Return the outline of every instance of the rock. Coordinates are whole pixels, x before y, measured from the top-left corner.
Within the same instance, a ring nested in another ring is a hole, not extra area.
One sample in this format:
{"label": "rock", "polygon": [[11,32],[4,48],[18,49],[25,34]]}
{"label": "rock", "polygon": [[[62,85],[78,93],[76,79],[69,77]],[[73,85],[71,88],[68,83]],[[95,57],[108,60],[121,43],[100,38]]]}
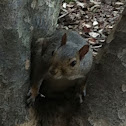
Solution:
{"label": "rock", "polygon": [[[107,126],[125,126],[126,116],[126,105],[125,107],[126,101],[125,85],[126,81],[126,65],[125,67],[126,61],[126,50],[125,52],[126,46],[126,7],[121,18],[119,23],[116,27],[114,33],[114,38],[109,44],[105,46],[102,57],[98,64],[97,63],[95,67],[92,71],[90,76],[88,79],[88,87],[87,94],[89,95],[86,99],[86,105],[87,103],[91,112],[90,116],[94,119],[92,124],[90,125],[100,125],[99,119],[106,120],[108,120],[107,121],[109,125]],[[122,85],[122,90],[121,88]],[[124,93],[121,92],[123,91]]]}

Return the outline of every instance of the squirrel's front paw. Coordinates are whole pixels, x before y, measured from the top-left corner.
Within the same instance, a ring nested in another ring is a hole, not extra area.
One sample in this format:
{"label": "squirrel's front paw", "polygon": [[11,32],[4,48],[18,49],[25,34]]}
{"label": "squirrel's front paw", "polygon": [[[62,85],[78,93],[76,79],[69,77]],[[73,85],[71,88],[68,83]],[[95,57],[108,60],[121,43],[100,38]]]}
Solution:
{"label": "squirrel's front paw", "polygon": [[[28,93],[27,96],[27,105],[29,106],[33,106],[37,96],[38,96],[39,92],[38,94],[38,91],[34,90],[31,88]],[[44,98],[46,97],[42,94],[39,95]]]}
{"label": "squirrel's front paw", "polygon": [[83,103],[83,98],[82,94],[77,95],[79,96],[79,102],[80,104]]}
{"label": "squirrel's front paw", "polygon": [[34,104],[36,97],[38,94],[38,93],[33,92],[32,89],[30,89],[27,95],[27,104],[28,106],[32,106]]}

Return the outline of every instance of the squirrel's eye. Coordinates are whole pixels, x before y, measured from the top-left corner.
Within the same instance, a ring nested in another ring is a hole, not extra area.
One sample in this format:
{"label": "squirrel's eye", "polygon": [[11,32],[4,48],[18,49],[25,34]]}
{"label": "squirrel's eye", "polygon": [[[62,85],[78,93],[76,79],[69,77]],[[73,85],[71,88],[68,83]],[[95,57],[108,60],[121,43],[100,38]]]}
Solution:
{"label": "squirrel's eye", "polygon": [[52,51],[52,57],[54,55],[54,51]]}
{"label": "squirrel's eye", "polygon": [[69,64],[73,67],[75,66],[77,62],[75,61],[73,61]]}

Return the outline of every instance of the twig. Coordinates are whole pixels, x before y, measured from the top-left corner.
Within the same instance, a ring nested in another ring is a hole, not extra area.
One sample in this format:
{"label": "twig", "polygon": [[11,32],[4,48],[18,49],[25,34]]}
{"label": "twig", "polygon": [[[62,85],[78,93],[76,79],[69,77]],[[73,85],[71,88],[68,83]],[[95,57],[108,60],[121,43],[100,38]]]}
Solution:
{"label": "twig", "polygon": [[58,19],[60,19],[64,17],[70,13],[68,12],[58,17]]}

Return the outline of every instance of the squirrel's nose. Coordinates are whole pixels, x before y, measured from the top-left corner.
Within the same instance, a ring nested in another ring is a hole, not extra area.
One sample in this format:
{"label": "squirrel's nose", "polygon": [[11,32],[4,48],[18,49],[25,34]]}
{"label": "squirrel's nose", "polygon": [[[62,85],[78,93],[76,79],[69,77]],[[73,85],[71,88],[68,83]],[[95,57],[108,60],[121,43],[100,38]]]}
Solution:
{"label": "squirrel's nose", "polygon": [[50,70],[50,74],[52,75],[56,75],[58,72],[58,70]]}

